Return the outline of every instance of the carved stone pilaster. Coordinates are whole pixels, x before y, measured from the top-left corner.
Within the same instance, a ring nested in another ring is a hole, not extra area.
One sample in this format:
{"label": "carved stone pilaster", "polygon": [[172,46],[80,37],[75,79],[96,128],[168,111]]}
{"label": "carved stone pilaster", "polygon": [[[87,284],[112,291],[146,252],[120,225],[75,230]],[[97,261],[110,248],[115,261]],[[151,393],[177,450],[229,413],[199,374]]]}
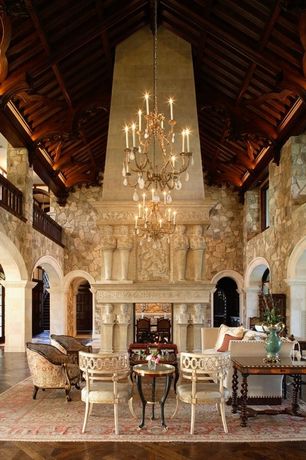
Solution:
{"label": "carved stone pilaster", "polygon": [[117,278],[121,281],[128,280],[128,274],[129,262],[130,252],[133,247],[133,238],[129,234],[129,226],[120,226],[118,229],[117,245],[117,249],[119,253],[119,272]]}
{"label": "carved stone pilaster", "polygon": [[116,247],[116,240],[113,234],[113,230],[112,226],[107,225],[103,227],[103,235],[101,239],[101,243],[103,258],[104,273],[102,275],[102,279],[111,281],[112,277],[113,253]]}

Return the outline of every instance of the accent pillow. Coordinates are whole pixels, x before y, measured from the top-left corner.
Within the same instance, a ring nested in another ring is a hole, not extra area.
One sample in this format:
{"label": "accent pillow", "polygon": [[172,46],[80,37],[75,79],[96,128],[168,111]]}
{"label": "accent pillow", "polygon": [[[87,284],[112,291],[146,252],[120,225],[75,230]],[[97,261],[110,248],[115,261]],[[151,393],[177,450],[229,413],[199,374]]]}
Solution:
{"label": "accent pillow", "polygon": [[242,337],[238,337],[227,334],[225,334],[222,345],[221,346],[217,351],[220,352],[224,352],[228,351],[229,346],[229,342],[232,340],[242,340]]}
{"label": "accent pillow", "polygon": [[221,347],[224,339],[225,334],[228,334],[237,338],[238,336],[238,339],[243,337],[245,331],[243,326],[235,327],[230,327],[223,324],[219,327],[219,332],[217,340],[214,348],[215,348],[216,351]]}

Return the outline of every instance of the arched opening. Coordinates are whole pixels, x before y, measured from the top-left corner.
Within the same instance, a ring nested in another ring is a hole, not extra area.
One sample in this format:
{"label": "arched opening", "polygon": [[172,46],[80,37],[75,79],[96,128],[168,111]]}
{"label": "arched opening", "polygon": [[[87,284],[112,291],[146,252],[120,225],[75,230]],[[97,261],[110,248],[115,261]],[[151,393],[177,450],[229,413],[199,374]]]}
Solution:
{"label": "arched opening", "polygon": [[287,282],[290,288],[290,332],[297,337],[306,337],[306,236],[295,246],[289,258],[287,276]]}
{"label": "arched opening", "polygon": [[78,287],[76,297],[76,329],[77,335],[92,335],[93,313],[93,307],[92,309],[93,302],[92,293],[90,289],[90,285],[87,280],[81,282]]}
{"label": "arched opening", "polygon": [[48,275],[44,269],[40,266],[39,266],[34,269],[32,279],[36,284],[32,291],[32,333],[33,337],[41,336],[44,335],[49,336],[50,328],[50,295],[48,290],[50,287],[49,279]]}
{"label": "arched opening", "polygon": [[219,327],[221,324],[225,324],[229,326],[235,326],[240,324],[239,301],[239,296],[237,283],[233,279],[229,277],[223,277],[217,282],[216,289],[214,293],[214,300],[213,323],[213,327]]}
{"label": "arched opening", "polygon": [[271,274],[269,265],[266,259],[260,257],[253,260],[249,265],[246,271],[245,279],[246,291],[246,326],[251,327],[257,322],[260,315],[259,302],[259,296],[263,294],[265,290],[265,294],[270,285],[271,279]]}

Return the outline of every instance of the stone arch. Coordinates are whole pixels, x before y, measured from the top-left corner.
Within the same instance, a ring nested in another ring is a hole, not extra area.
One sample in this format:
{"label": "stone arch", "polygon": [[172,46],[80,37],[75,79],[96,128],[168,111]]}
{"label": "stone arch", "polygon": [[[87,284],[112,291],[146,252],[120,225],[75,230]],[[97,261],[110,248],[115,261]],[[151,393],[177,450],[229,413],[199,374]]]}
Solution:
{"label": "stone arch", "polygon": [[[216,287],[218,281],[225,277],[233,279],[237,285],[237,291],[239,295],[239,307],[240,321],[243,322],[244,320],[244,282],[243,277],[240,273],[233,270],[223,270],[214,275],[211,280],[211,284],[212,284]],[[214,304],[214,296],[215,288],[211,293],[211,324],[213,324]]]}
{"label": "stone arch", "polygon": [[270,276],[272,276],[269,263],[268,262],[265,258],[261,257],[258,257],[251,261],[246,270],[245,277],[245,287],[246,289],[260,287],[261,285],[262,277],[264,273],[267,268],[270,270]]}
{"label": "stone arch", "polygon": [[[70,272],[65,276],[63,286],[67,309],[66,312],[67,330],[67,334],[75,336],[77,331],[76,328],[76,297],[78,289],[81,283],[85,280],[87,280],[91,287],[95,283],[95,279],[87,272],[83,270],[75,270]],[[93,324],[95,321],[95,302],[94,289],[92,289],[93,297],[93,303],[92,307],[93,315]],[[92,329],[94,333],[94,324],[93,325]]]}
{"label": "stone arch", "polygon": [[19,250],[11,240],[7,237],[2,228],[0,228],[0,249],[1,257],[0,262],[3,268],[5,274],[6,280],[15,281],[28,280],[28,271],[25,264],[24,260]]}
{"label": "stone arch", "polygon": [[290,255],[287,268],[287,279],[286,281],[289,286],[290,291],[289,300],[289,304],[290,332],[297,337],[305,337],[306,333],[306,235],[297,243]]}
{"label": "stone arch", "polygon": [[41,267],[46,273],[48,277],[50,286],[48,290],[50,295],[50,333],[64,333],[65,329],[65,304],[63,301],[63,291],[62,287],[63,279],[63,272],[59,262],[51,255],[45,255],[41,257],[34,263],[32,273],[37,267]]}
{"label": "stone arch", "polygon": [[245,324],[247,328],[249,325],[249,318],[259,316],[258,299],[258,295],[260,294],[262,285],[262,279],[263,275],[268,268],[270,272],[270,277],[272,276],[270,266],[268,262],[265,258],[261,257],[257,257],[250,262],[246,270],[245,275],[245,290],[246,294],[245,311]]}

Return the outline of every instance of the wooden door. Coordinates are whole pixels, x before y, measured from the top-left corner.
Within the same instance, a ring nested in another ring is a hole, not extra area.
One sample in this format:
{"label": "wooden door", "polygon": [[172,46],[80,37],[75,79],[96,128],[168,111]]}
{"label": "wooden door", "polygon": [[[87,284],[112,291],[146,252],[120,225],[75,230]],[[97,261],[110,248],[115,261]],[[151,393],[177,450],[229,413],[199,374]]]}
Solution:
{"label": "wooden door", "polygon": [[76,299],[76,305],[77,333],[85,333],[87,334],[92,332],[92,294],[90,291],[90,287],[89,283],[84,283],[79,287]]}

